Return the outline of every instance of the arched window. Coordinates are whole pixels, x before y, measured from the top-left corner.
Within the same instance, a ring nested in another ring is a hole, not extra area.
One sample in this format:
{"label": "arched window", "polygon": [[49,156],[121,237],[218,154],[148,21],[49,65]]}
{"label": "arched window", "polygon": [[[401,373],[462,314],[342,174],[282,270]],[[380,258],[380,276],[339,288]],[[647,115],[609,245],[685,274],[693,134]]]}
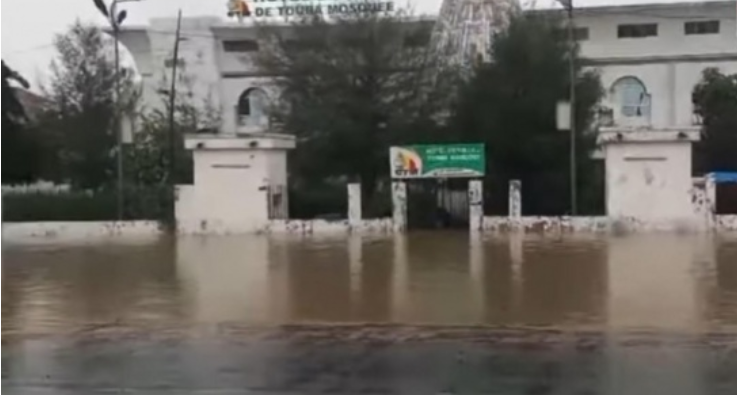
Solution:
{"label": "arched window", "polygon": [[629,76],[621,78],[614,83],[611,90],[613,95],[614,100],[621,116],[628,118],[645,118],[649,119],[650,115],[651,105],[650,95],[645,86],[638,78]]}
{"label": "arched window", "polygon": [[256,88],[251,88],[246,90],[240,95],[237,106],[238,122],[240,125],[259,126],[268,125],[268,118],[266,113],[268,102],[268,98],[266,94],[262,89]]}

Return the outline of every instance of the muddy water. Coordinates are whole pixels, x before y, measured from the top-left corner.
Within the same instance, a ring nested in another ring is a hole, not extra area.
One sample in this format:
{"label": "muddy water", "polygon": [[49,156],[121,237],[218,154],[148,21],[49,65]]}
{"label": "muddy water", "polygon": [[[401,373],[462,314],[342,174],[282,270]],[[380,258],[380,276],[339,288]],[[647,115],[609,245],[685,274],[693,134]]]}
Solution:
{"label": "muddy water", "polygon": [[107,325],[188,328],[230,323],[253,327],[306,322],[340,323],[353,322],[591,328],[610,331],[646,328],[671,332],[737,331],[737,238],[663,235],[643,235],[620,237],[573,236],[567,237],[512,236],[472,239],[465,233],[432,233],[385,237],[283,238],[250,237],[186,238],[134,245],[113,244],[88,246],[3,246],[2,301],[3,335],[67,333],[83,327]]}
{"label": "muddy water", "polygon": [[[737,385],[737,238],[644,235],[612,238],[582,237],[493,237],[475,240],[462,233],[420,233],[394,237],[297,239],[253,237],[166,240],[150,244],[75,246],[3,246],[2,279],[2,389],[10,394],[144,393],[149,394],[301,394],[305,393],[438,394],[605,394],[734,395]],[[394,323],[411,325],[328,325],[324,323]],[[317,325],[279,325],[293,323],[321,323]]]}

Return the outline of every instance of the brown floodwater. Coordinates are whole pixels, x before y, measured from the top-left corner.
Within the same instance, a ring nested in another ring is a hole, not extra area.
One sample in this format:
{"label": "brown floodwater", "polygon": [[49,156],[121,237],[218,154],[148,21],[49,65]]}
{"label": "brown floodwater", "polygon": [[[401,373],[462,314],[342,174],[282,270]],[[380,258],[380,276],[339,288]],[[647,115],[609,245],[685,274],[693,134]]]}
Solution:
{"label": "brown floodwater", "polygon": [[2,333],[8,335],[68,333],[85,327],[104,325],[187,328],[224,324],[260,327],[292,323],[392,323],[450,325],[533,326],[618,330],[647,329],[681,332],[720,331],[737,332],[737,236],[638,235],[622,236],[486,236],[476,239],[463,232],[428,232],[394,236],[298,237],[189,237],[134,244],[113,243],[94,245],[3,245],[2,276]]}

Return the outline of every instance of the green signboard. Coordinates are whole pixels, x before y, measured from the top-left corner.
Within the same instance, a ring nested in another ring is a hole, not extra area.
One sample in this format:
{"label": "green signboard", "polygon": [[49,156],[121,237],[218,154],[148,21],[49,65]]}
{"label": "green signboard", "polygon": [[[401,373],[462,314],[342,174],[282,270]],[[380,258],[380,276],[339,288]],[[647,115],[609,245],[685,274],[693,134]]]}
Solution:
{"label": "green signboard", "polygon": [[479,177],[485,175],[485,144],[451,144],[447,145],[419,145],[390,147],[390,166],[392,178],[404,179],[419,178],[443,178],[466,177]]}

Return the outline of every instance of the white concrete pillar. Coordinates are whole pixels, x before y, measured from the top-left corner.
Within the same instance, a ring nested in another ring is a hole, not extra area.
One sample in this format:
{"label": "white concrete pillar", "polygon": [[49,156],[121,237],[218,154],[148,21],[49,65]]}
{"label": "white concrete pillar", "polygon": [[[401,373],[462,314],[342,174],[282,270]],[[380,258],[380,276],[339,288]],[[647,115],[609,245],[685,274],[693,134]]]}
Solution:
{"label": "white concrete pillar", "polygon": [[484,215],[483,204],[483,180],[471,180],[468,187],[469,215],[469,225],[471,233],[479,232],[483,230],[483,219]]}
{"label": "white concrete pillar", "polygon": [[362,220],[362,204],[361,183],[351,183],[347,185],[348,195],[348,219],[351,229],[360,225]]}
{"label": "white concrete pillar", "polygon": [[395,232],[402,232],[406,230],[407,218],[407,196],[406,183],[403,181],[394,181],[392,184],[392,194],[393,216],[393,226]]}
{"label": "white concrete pillar", "polygon": [[521,180],[510,180],[509,185],[509,218],[519,219],[521,217],[522,213],[521,207],[522,203],[521,196]]}

